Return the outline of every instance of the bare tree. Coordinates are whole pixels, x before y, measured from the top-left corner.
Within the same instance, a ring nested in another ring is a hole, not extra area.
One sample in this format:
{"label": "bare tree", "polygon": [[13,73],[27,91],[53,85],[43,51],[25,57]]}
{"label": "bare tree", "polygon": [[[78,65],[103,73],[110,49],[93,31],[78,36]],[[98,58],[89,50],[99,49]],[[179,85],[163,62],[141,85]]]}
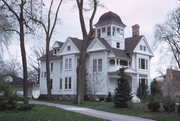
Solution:
{"label": "bare tree", "polygon": [[81,51],[79,57],[77,71],[77,92],[76,103],[79,104],[83,104],[84,102],[84,91],[86,76],[86,65],[85,67],[86,59],[86,50],[89,42],[92,36],[94,31],[93,28],[93,21],[97,10],[98,0],[92,0],[88,1],[92,7],[91,6],[92,12],[89,21],[89,31],[87,31],[87,27],[85,23],[84,12],[85,7],[84,6],[85,3],[84,0],[76,0],[77,6],[78,6],[79,18],[83,39],[82,45],[81,47]]}
{"label": "bare tree", "polygon": [[104,77],[103,79],[101,74],[100,76],[97,72],[95,73],[93,73],[88,75],[88,79],[86,83],[87,83],[87,94],[90,94],[93,98],[94,102],[96,99],[96,95],[97,93],[102,91],[102,90],[105,85],[103,82]]}
{"label": "bare tree", "polygon": [[170,14],[168,15],[168,19],[162,24],[157,24],[155,30],[155,37],[156,39],[154,43],[155,46],[163,45],[162,48],[164,52],[168,57],[171,56],[176,62],[179,69],[180,67],[180,7],[178,8]]}
{"label": "bare tree", "polygon": [[43,57],[41,56],[45,55],[45,50],[46,52],[45,47],[41,46],[37,46],[39,47],[34,47],[30,50],[32,50],[32,56],[29,58],[30,62],[30,68],[28,72],[28,76],[30,80],[34,80],[34,82],[39,84],[40,78],[40,59],[39,61],[40,57]]}
{"label": "bare tree", "polygon": [[25,40],[25,27],[28,28],[30,27],[27,24],[28,21],[27,18],[26,19],[24,12],[25,14],[25,6],[26,6],[28,2],[25,0],[13,0],[9,1],[5,0],[2,0],[2,2],[5,7],[5,9],[9,11],[10,13],[9,17],[7,13],[7,16],[12,19],[13,19],[13,24],[17,23],[16,24],[13,28],[8,29],[10,28],[4,28],[4,31],[11,31],[16,32],[19,36],[20,45],[22,61],[23,69],[23,89],[24,103],[27,104],[28,104],[28,95],[27,90],[28,92],[27,83],[27,61],[26,57]]}
{"label": "bare tree", "polygon": [[50,66],[49,68],[50,57],[49,48],[51,39],[56,25],[58,17],[59,10],[63,0],[60,0],[58,3],[57,10],[56,8],[55,14],[53,19],[52,20],[53,12],[52,14],[52,9],[54,2],[54,0],[51,0],[51,1],[47,14],[48,12],[47,17],[47,22],[44,22],[44,18],[43,20],[42,17],[38,18],[35,16],[33,15],[35,14],[31,14],[31,19],[36,23],[42,27],[45,33],[46,39],[45,38],[46,42],[46,69],[47,77],[46,75],[47,86],[47,90],[48,98],[52,97],[51,96],[51,88],[50,73]]}

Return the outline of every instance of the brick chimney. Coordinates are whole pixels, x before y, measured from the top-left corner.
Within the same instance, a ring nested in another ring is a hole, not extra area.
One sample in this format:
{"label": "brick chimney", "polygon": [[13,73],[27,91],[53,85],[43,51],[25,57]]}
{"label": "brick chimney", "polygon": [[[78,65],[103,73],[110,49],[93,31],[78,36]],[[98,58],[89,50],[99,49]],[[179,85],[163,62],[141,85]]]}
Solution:
{"label": "brick chimney", "polygon": [[137,24],[136,24],[132,26],[132,36],[134,37],[135,36],[139,36],[139,30],[140,26]]}

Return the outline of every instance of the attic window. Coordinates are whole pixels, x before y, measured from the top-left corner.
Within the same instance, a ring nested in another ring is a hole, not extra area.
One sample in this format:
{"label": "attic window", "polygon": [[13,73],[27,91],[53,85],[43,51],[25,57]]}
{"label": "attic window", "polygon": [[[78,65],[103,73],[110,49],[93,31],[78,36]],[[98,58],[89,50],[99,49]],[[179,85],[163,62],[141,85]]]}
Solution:
{"label": "attic window", "polygon": [[106,28],[104,26],[102,29],[103,34],[105,31],[106,33]]}
{"label": "attic window", "polygon": [[70,51],[71,50],[71,46],[67,46],[67,51]]}
{"label": "attic window", "polygon": [[55,56],[57,54],[57,50],[55,48],[54,52]]}

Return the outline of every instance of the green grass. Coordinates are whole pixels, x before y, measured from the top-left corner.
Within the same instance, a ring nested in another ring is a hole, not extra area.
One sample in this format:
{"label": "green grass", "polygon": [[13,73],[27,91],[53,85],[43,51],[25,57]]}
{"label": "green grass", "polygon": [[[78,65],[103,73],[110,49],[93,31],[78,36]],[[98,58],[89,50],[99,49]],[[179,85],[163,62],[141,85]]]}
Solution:
{"label": "green grass", "polygon": [[[180,121],[180,115],[178,115],[176,111],[176,113],[171,113],[171,114],[163,112],[161,108],[161,110],[160,112],[154,113],[150,112],[147,107],[147,103],[140,103],[130,104],[130,108],[129,109],[125,108],[121,109],[114,108],[114,106],[112,102],[97,102],[89,101],[85,101],[85,103],[81,105],[78,106],[82,107],[86,107],[96,109],[98,110],[110,112],[120,114],[135,116],[147,118],[152,119],[159,121]],[[48,102],[51,102],[61,104],[69,105],[73,105],[74,104],[70,101],[58,101],[60,100],[53,101],[49,101],[45,100]]]}
{"label": "green grass", "polygon": [[105,120],[92,117],[81,114],[76,113],[68,111],[54,107],[40,105],[36,105],[32,110],[26,111],[0,111],[0,121],[105,121]]}

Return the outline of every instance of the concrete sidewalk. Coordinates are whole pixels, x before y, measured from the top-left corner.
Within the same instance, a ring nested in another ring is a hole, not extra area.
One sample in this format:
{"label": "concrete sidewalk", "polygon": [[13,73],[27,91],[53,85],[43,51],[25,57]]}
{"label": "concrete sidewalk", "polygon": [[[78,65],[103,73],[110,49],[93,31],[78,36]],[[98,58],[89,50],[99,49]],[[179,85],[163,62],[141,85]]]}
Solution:
{"label": "concrete sidewalk", "polygon": [[94,117],[95,117],[108,120],[113,121],[153,121],[155,120],[146,119],[133,116],[129,116],[120,114],[111,113],[103,111],[96,110],[88,108],[84,108],[76,106],[69,105],[65,105],[52,103],[40,101],[36,101],[32,100],[30,101],[29,102],[29,103],[34,104],[39,104],[43,105],[52,106],[66,110],[79,113],[87,115]]}

